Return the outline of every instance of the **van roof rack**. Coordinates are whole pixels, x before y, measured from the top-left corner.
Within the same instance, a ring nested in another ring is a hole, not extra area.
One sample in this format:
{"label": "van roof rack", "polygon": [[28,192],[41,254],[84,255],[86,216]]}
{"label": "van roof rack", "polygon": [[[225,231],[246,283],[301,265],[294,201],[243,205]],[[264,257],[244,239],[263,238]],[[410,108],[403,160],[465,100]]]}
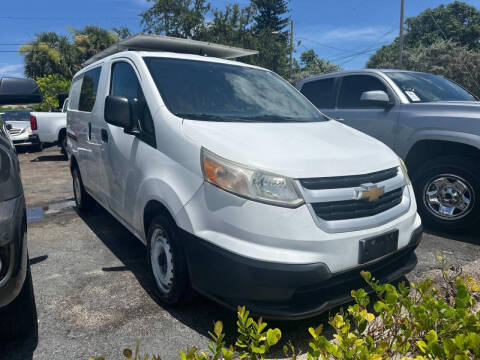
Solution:
{"label": "van roof rack", "polygon": [[128,50],[145,51],[152,51],[182,53],[201,55],[229,59],[258,54],[258,51],[233,47],[217,44],[187,39],[158,35],[139,33],[141,34],[134,35],[122,40],[93,56],[84,62],[82,66],[86,66],[108,56],[119,52]]}

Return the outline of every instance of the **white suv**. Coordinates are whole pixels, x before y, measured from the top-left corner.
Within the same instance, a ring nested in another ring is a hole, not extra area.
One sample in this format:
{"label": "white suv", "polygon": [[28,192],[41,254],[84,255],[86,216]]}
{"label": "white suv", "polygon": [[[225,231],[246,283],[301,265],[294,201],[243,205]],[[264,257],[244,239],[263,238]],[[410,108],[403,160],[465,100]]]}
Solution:
{"label": "white suv", "polygon": [[401,160],[384,144],[362,133],[325,117],[292,86],[271,71],[242,63],[213,57],[169,52],[131,50],[115,53],[92,63],[75,75],[71,86],[67,125],[75,198],[79,209],[88,209],[95,199],[147,246],[149,268],[160,300],[167,304],[176,304],[187,299],[192,289],[227,306],[245,305],[256,313],[271,317],[301,318],[314,315],[349,299],[350,289],[363,286],[359,272],[364,269],[372,272],[379,280],[390,281],[410,271],[418,262],[413,251],[421,239],[421,224],[409,178]]}

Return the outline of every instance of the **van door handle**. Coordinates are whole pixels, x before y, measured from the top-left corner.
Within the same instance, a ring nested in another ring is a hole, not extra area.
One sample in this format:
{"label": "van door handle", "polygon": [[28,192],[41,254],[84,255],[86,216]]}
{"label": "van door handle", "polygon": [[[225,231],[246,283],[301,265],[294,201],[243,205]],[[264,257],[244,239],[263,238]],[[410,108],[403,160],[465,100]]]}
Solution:
{"label": "van door handle", "polygon": [[107,129],[101,129],[101,138],[103,142],[107,143],[108,141],[108,134],[106,130]]}

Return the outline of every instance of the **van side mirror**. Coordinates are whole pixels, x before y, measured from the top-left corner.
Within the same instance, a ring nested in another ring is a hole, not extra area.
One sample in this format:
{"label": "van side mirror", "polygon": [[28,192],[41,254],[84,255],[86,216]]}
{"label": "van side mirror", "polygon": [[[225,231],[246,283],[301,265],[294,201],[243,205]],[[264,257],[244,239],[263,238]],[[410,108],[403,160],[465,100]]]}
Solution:
{"label": "van side mirror", "polygon": [[10,78],[7,77],[0,79],[0,105],[13,105],[24,104],[41,103],[43,99],[40,89],[36,82],[30,79],[14,78]]}
{"label": "van side mirror", "polygon": [[108,95],[105,101],[104,116],[106,122],[115,126],[121,127],[125,129],[130,128],[131,122],[131,111],[129,102],[127,98],[123,97]]}
{"label": "van side mirror", "polygon": [[362,93],[360,98],[360,102],[381,107],[385,107],[385,108],[390,106],[393,105],[388,94],[384,91],[380,90],[377,90],[373,91],[367,91]]}
{"label": "van side mirror", "polygon": [[12,125],[10,124],[6,124],[6,128],[9,132],[12,128]]}

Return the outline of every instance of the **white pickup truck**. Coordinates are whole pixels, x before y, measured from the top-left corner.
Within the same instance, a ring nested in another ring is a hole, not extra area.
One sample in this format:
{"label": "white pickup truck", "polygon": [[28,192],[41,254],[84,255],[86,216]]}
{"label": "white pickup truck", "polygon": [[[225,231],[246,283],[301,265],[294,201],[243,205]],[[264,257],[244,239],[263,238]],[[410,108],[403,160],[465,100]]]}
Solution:
{"label": "white pickup truck", "polygon": [[30,122],[33,133],[37,135],[41,143],[57,143],[61,150],[62,154],[66,154],[66,112],[68,104],[68,99],[66,99],[63,105],[61,112],[30,112]]}

